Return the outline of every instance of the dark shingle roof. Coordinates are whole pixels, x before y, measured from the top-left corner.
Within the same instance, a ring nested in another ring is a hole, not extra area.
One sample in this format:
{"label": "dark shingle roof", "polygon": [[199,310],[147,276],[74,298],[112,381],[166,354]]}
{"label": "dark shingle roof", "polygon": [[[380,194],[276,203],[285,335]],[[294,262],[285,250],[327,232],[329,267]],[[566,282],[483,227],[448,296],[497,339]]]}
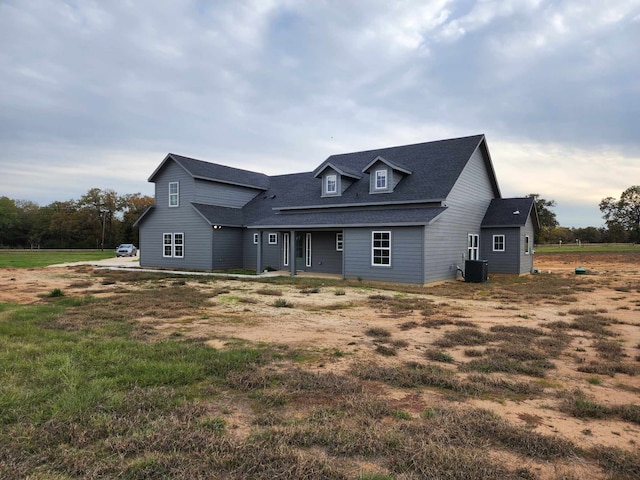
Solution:
{"label": "dark shingle roof", "polygon": [[236,226],[238,227],[243,226],[243,219],[242,210],[238,208],[224,207],[204,204],[192,203],[192,205],[195,209],[210,225],[228,226]]}
{"label": "dark shingle roof", "polygon": [[519,227],[524,226],[530,214],[533,214],[534,227],[538,229],[538,224],[537,213],[534,206],[535,205],[534,198],[529,197],[523,198],[493,199],[490,204],[484,217],[481,226],[486,228],[493,227]]}
{"label": "dark shingle roof", "polygon": [[[345,205],[362,205],[380,203],[406,203],[444,200],[452,189],[460,174],[476,149],[485,143],[483,134],[475,136],[337,155],[331,156],[313,172],[270,177],[270,188],[262,195],[258,195],[245,208],[251,224],[259,218],[269,216],[272,209],[285,210],[289,208],[314,207],[331,207]],[[321,180],[313,176],[330,164],[347,172],[359,172],[380,155],[392,164],[401,166],[413,173],[405,176],[392,193],[376,194],[369,194],[369,174],[363,173],[362,178],[351,185],[339,196],[321,197]],[[500,194],[488,153],[486,150],[487,167],[497,198]]]}
{"label": "dark shingle roof", "polygon": [[195,178],[218,181],[219,182],[243,186],[265,190],[269,188],[269,177],[264,174],[217,164],[169,153],[165,159],[149,178],[151,182],[164,165],[168,159],[172,159],[186,170],[189,174]]}
{"label": "dark shingle roof", "polygon": [[[329,156],[318,168],[311,172],[268,177],[262,174],[201,161],[173,154],[169,154],[150,178],[151,182],[167,160],[171,159],[180,165],[194,177],[253,187],[264,190],[240,210],[198,205],[193,206],[212,224],[220,224],[257,226],[314,225],[407,224],[428,223],[444,210],[435,208],[446,198],[476,149],[481,148],[496,197],[501,197],[483,134],[473,136]],[[369,174],[362,171],[378,157],[382,157],[388,164],[398,166],[408,172],[391,193],[369,194]],[[329,165],[357,179],[339,196],[321,197],[321,181],[315,175]],[[393,211],[365,209],[381,204],[392,206]]]}

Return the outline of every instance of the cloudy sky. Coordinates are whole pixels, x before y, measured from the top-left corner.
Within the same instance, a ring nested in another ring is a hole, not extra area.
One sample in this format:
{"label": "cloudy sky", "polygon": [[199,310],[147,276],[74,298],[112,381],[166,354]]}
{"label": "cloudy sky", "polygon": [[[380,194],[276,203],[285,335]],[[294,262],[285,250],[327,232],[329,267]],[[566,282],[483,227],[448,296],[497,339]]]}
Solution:
{"label": "cloudy sky", "polygon": [[93,186],[121,193],[154,193],[147,179],[168,151],[273,175],[312,170],[331,154],[485,133],[503,196],[522,196],[533,192],[558,202],[555,210],[562,226],[602,226],[599,201],[640,183],[640,0],[210,0],[0,0],[0,196],[45,203],[78,198]]}

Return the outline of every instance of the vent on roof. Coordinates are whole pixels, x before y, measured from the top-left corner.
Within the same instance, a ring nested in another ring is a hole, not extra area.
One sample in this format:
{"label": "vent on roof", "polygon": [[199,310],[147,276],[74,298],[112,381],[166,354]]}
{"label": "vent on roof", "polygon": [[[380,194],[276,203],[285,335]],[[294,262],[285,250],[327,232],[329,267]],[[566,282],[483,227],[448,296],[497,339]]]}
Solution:
{"label": "vent on roof", "polygon": [[521,211],[517,210],[513,212],[514,215],[518,215],[521,213],[519,212]]}

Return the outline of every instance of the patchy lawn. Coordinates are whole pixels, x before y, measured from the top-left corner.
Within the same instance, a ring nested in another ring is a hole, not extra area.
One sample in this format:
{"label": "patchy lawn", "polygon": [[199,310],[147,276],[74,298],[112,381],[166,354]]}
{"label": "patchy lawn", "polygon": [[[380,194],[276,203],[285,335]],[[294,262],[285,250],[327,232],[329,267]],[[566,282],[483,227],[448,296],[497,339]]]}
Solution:
{"label": "patchy lawn", "polygon": [[[486,284],[449,283],[425,287],[309,279],[279,279],[268,282],[97,270],[87,267],[44,269],[0,269],[0,356],[5,367],[0,371],[0,478],[90,478],[99,477],[412,479],[416,478],[627,479],[640,478],[640,258],[633,252],[583,256],[555,254],[536,258],[541,274],[522,277],[492,276]],[[587,267],[588,275],[574,275],[575,266]]]}

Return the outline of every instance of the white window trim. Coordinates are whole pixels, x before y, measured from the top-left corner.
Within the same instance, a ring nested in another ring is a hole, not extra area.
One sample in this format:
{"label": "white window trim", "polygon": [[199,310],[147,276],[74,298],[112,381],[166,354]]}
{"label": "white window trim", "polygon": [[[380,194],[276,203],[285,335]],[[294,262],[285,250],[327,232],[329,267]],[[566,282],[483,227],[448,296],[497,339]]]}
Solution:
{"label": "white window trim", "polygon": [[467,248],[468,250],[468,260],[479,260],[479,234],[473,234],[469,233],[468,236]]}
{"label": "white window trim", "polygon": [[[375,170],[374,185],[374,189],[377,190],[387,190],[388,188],[388,171],[385,169]],[[384,179],[384,186],[378,186],[378,180],[380,179]]]}
{"label": "white window trim", "polygon": [[312,236],[311,238],[311,233],[306,233],[305,242],[305,263],[306,267],[311,267],[312,265],[311,242]]}
{"label": "white window trim", "polygon": [[[180,232],[174,233],[163,233],[163,258],[184,258],[185,244],[185,237],[184,233]],[[176,252],[176,247],[181,247],[182,252],[179,256]],[[181,239],[181,243],[177,243],[175,239],[179,236]],[[167,247],[169,247],[170,254],[167,255]]]}
{"label": "white window trim", "polygon": [[268,244],[273,245],[277,245],[278,241],[278,234],[276,233],[269,233],[268,236]]}
{"label": "white window trim", "polygon": [[525,235],[524,239],[525,251],[525,255],[529,255],[531,252],[531,242],[530,237],[529,235]]}
{"label": "white window trim", "polygon": [[[168,187],[169,198],[168,202],[168,206],[171,208],[179,207],[179,182],[169,182]],[[172,193],[171,189],[172,185],[176,185],[176,192]],[[175,197],[175,204],[172,204],[172,198]]]}
{"label": "white window trim", "polygon": [[[391,267],[391,250],[392,244],[391,231],[372,231],[371,242],[371,266],[376,267]],[[375,234],[384,234],[388,235],[388,247],[375,247]],[[375,250],[386,250],[388,253],[388,263],[375,263]]]}
{"label": "white window trim", "polygon": [[[174,233],[173,236],[173,257],[176,258],[184,258],[185,244],[185,240],[184,233],[180,232],[178,233]],[[176,246],[180,246],[182,250],[182,252],[179,256],[176,252]],[[181,242],[179,245],[176,241],[177,236],[181,236]]]}
{"label": "white window trim", "polygon": [[[505,235],[493,235],[493,251],[496,252],[504,252],[506,247],[505,243],[506,241]],[[502,248],[496,248],[496,240],[498,239],[500,238],[502,239],[501,244],[502,244]]]}
{"label": "white window trim", "polygon": [[337,233],[336,234],[336,251],[343,251],[344,247],[344,240],[343,233],[341,232]]}
{"label": "white window trim", "polygon": [[290,240],[290,235],[288,232],[284,232],[286,233],[283,233],[283,265],[285,266],[289,266],[289,257],[290,243],[289,238]]}
{"label": "white window trim", "polygon": [[[171,258],[173,255],[173,234],[171,233],[163,233],[163,257],[166,258]],[[170,252],[167,256],[167,247],[169,247],[169,252]],[[167,240],[169,240],[168,244]]]}
{"label": "white window trim", "polygon": [[259,235],[258,233],[254,233],[253,236],[253,243],[257,245],[259,241]]}
{"label": "white window trim", "polygon": [[[328,194],[336,194],[337,192],[337,175],[335,174],[330,174],[325,176],[325,193]],[[333,182],[333,189],[329,189],[330,180],[334,181]]]}

